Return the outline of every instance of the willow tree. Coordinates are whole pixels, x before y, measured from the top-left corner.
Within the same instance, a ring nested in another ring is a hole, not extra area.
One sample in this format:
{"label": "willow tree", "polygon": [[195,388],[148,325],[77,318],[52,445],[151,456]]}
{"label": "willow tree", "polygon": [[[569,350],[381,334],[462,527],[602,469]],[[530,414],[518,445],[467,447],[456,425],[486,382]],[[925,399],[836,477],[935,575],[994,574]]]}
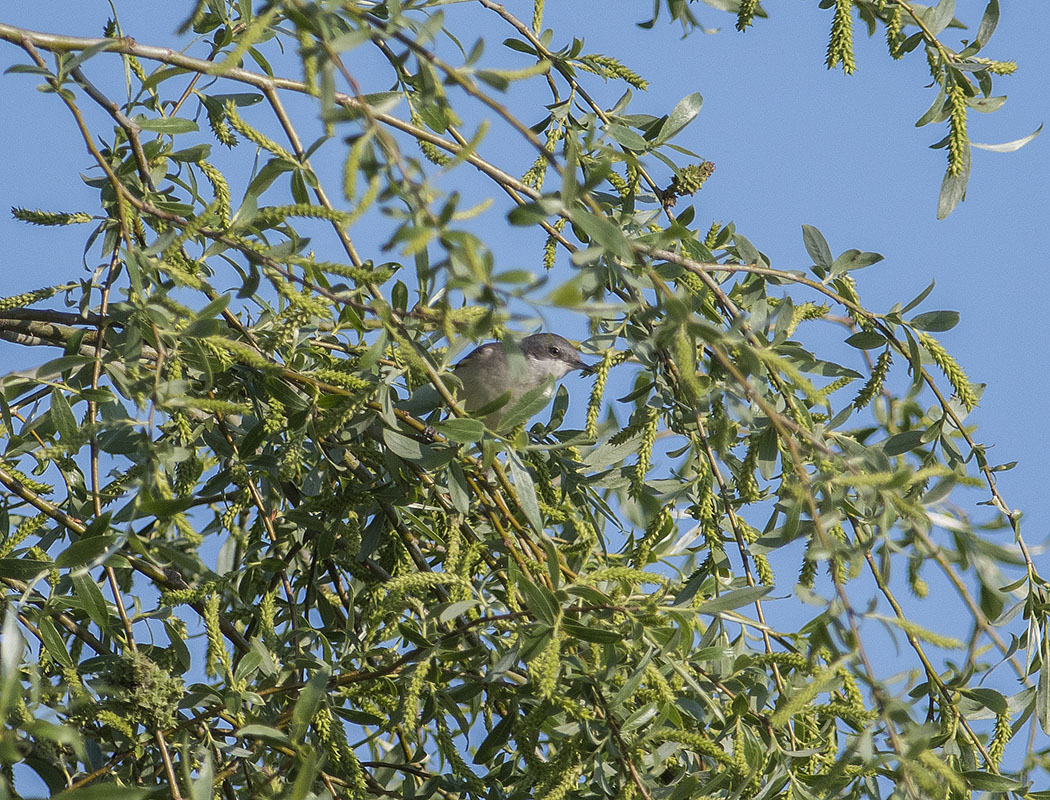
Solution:
{"label": "willow tree", "polygon": [[[25,368],[2,378],[0,744],[4,796],[63,791],[74,797],[235,797],[690,798],[967,797],[974,789],[1036,797],[1050,709],[1046,591],[967,417],[980,393],[937,338],[959,315],[920,307],[929,292],[878,313],[860,299],[853,273],[880,260],[874,253],[832,250],[816,228],[803,227],[809,269],[778,267],[731,224],[700,222],[690,201],[714,167],[674,141],[701,110],[693,93],[656,118],[630,109],[647,82],[615,55],[587,52],[581,30],[545,30],[541,1],[528,20],[489,0],[443,13],[444,2],[199,1],[180,31],[125,32],[115,18],[93,40],[0,25],[12,83],[32,81],[70,114],[53,147],[81,147],[95,206],[13,210],[27,224],[84,226],[86,273],[69,252],[68,279],[0,302],[0,338]],[[962,198],[970,168],[967,111],[994,107],[992,80],[1013,66],[981,55],[999,14],[994,0],[961,50],[950,0],[929,9],[904,0],[822,0],[831,21],[827,66],[851,71],[854,20],[886,36],[891,57],[927,59],[936,96],[923,121],[944,126],[948,166],[941,193],[942,216]],[[474,343],[535,330],[529,309],[555,309],[590,332],[581,346],[595,365],[585,417],[571,428],[567,392],[528,395],[502,414],[509,430],[493,431],[464,412],[450,366]],[[922,625],[926,579],[936,574],[953,627]],[[508,232],[533,246],[534,271],[509,269],[498,246]],[[741,30],[765,14],[754,0],[708,2],[737,11]],[[694,29],[696,6],[671,0],[652,9]],[[483,235],[469,223],[478,197],[494,205]],[[420,417],[405,399],[423,390],[441,402]],[[983,486],[983,507],[957,495],[956,486]],[[830,321],[845,346],[824,351]]]}

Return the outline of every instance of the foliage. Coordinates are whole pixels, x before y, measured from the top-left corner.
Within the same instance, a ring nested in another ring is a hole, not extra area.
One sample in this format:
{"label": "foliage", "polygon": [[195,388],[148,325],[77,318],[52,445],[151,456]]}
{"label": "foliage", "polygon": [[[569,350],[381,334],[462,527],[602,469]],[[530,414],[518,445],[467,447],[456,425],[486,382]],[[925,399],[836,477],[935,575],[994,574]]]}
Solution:
{"label": "foliage", "polygon": [[[954,311],[916,311],[930,291],[879,314],[862,304],[853,274],[881,257],[849,248],[837,256],[816,228],[803,227],[810,272],[775,267],[733,224],[699,224],[681,199],[700,190],[714,166],[673,142],[702,109],[693,93],[660,118],[630,111],[647,79],[568,33],[544,30],[542,1],[528,25],[491,0],[471,4],[469,25],[436,0],[366,4],[200,0],[179,38],[155,44],[124,37],[115,21],[95,40],[0,27],[0,38],[23,49],[26,72],[68,110],[92,164],[98,209],[14,212],[34,225],[90,224],[88,277],[0,302],[0,336],[12,346],[53,348],[37,367],[4,377],[0,577],[5,593],[0,678],[2,792],[14,797],[30,769],[62,796],[278,797],[870,797],[963,797],[975,790],[1026,795],[1046,756],[1038,747],[1004,762],[1010,737],[1050,726],[1046,591],[994,475],[965,418],[981,394],[935,336],[958,322]],[[586,317],[595,376],[583,430],[567,428],[564,388],[545,421],[524,427],[545,402],[528,394],[509,412],[524,423],[504,438],[461,413],[449,367],[467,345],[529,326],[531,305]],[[948,123],[944,214],[961,199],[970,165],[965,111],[992,106],[991,80],[1010,65],[980,57],[999,11],[991,0],[974,40],[957,53],[942,41],[955,4],[823,0],[832,13],[827,64],[852,70],[853,17],[886,34],[892,56],[924,51],[940,93],[922,121]],[[497,251],[470,228],[469,196],[480,193],[535,243],[545,274],[499,271]],[[929,572],[954,596],[951,637],[921,622]],[[441,395],[452,414],[411,415],[403,402],[424,384]],[[983,486],[990,515],[973,521],[957,504],[956,486]],[[814,321],[836,324],[846,346],[812,350]],[[708,2],[737,11],[741,30],[765,14],[758,2]],[[689,29],[700,25],[686,2],[668,0],[665,11]],[[613,376],[631,373],[627,397],[603,398]],[[104,70],[123,67],[119,100]],[[652,177],[662,162],[675,177],[663,187]],[[895,660],[879,654],[891,638],[902,647]],[[503,62],[485,52],[504,35]],[[464,36],[491,23],[473,47]]]}

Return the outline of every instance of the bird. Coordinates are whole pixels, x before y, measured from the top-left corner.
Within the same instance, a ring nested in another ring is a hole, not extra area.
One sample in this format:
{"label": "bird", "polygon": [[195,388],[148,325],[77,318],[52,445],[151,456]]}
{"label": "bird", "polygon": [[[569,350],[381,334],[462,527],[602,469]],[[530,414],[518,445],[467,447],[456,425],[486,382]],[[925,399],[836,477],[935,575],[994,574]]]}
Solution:
{"label": "bird", "polygon": [[462,399],[466,410],[471,413],[488,410],[485,419],[489,429],[500,430],[503,414],[508,411],[529,391],[546,386],[546,400],[553,396],[555,383],[569,373],[579,370],[586,374],[590,369],[574,345],[562,336],[551,333],[537,333],[525,337],[519,342],[491,342],[477,347],[454,366],[453,373],[463,385]]}

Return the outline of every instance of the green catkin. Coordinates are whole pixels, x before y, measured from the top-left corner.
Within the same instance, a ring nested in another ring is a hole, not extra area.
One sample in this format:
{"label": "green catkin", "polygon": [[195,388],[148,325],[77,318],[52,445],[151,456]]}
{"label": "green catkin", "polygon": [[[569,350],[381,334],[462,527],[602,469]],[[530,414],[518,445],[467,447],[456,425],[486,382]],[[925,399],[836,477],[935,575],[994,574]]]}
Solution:
{"label": "green catkin", "polygon": [[902,34],[903,25],[902,10],[900,6],[895,5],[889,13],[886,22],[886,38],[887,44],[891,57],[896,60],[902,58],[903,54],[903,50],[902,46],[905,37]]}
{"label": "green catkin", "polygon": [[780,652],[758,653],[752,659],[752,663],[757,666],[767,666],[775,664],[779,667],[788,669],[807,674],[812,673],[812,665],[802,654],[792,652],[778,651]]}
{"label": "green catkin", "polygon": [[51,297],[64,287],[45,287],[43,288],[4,298],[0,298],[0,311],[7,311],[28,306],[40,301]]}
{"label": "green catkin", "polygon": [[[834,284],[844,300],[852,306],[862,308],[853,277],[846,274],[835,277]],[[847,312],[860,329],[867,331],[874,330],[874,325],[867,315],[859,311],[855,311],[853,307],[847,306]]]}
{"label": "green catkin", "polygon": [[754,503],[760,499],[760,490],[755,473],[757,469],[758,456],[759,452],[758,440],[755,436],[749,440],[747,450],[736,478],[737,493],[742,503]]}
{"label": "green catkin", "polygon": [[[552,234],[548,234],[544,245],[543,264],[545,270],[550,271],[555,266],[557,253],[558,239]],[[566,218],[559,218],[552,224],[553,230],[560,234],[564,229],[566,222]]]}
{"label": "green catkin", "polygon": [[920,599],[925,598],[928,594],[928,585],[920,575],[920,571],[923,561],[921,557],[913,555],[908,559],[907,574],[907,578],[909,587],[914,595]]}
{"label": "green catkin", "polygon": [[239,143],[226,119],[224,112],[214,104],[210,104],[206,106],[206,112],[208,124],[213,134],[220,143],[228,148],[233,148]]}
{"label": "green catkin", "polygon": [[220,592],[214,591],[204,600],[204,620],[207,640],[206,661],[206,673],[211,676],[218,676],[229,671],[231,664],[230,656],[225,647],[221,633],[219,616]]}
{"label": "green catkin", "polygon": [[664,508],[654,516],[647,526],[643,536],[636,543],[632,556],[632,563],[635,568],[641,569],[648,563],[652,547],[656,543],[662,540],[674,527],[674,517],[668,508]]}
{"label": "green catkin", "polygon": [[680,196],[691,195],[700,190],[713,173],[715,169],[715,163],[708,161],[704,161],[699,164],[687,165],[676,172],[666,193],[673,196]]}
{"label": "green catkin", "polygon": [[271,206],[260,209],[255,221],[260,225],[276,226],[289,217],[322,219],[334,222],[341,226],[345,226],[348,214],[337,210],[310,204],[294,204],[282,206]]}
{"label": "green catkin", "polygon": [[[542,188],[545,176],[549,163],[547,156],[541,153],[527,172],[522,176],[522,181],[525,185],[534,187],[538,190]],[[554,124],[548,129],[544,149],[548,154],[554,152],[559,141],[564,137],[565,127],[559,124]]]}
{"label": "green catkin", "polygon": [[[437,146],[428,140],[419,136],[415,136],[416,140],[418,146],[426,159],[437,166],[443,167],[448,165],[451,161],[450,156],[437,147]],[[410,120],[412,124],[421,130],[425,128],[425,123],[420,115],[413,108],[410,115]]]}
{"label": "green catkin", "polygon": [[372,283],[378,285],[383,284],[393,276],[396,270],[390,267],[376,267],[369,262],[362,266],[358,267],[336,262],[320,261],[299,256],[288,256],[283,259],[284,263],[322,272],[329,273],[350,279],[359,284]]}
{"label": "green catkin", "polygon": [[245,138],[273,155],[295,164],[299,163],[297,158],[293,154],[265,135],[251,126],[240,117],[234,102],[230,100],[224,106],[225,116],[231,126]]}
{"label": "green catkin", "polygon": [[948,174],[952,176],[960,175],[966,169],[967,152],[969,144],[967,133],[967,92],[960,83],[952,83],[948,88],[947,93],[949,109],[948,166]]}
{"label": "green catkin", "polygon": [[823,387],[818,392],[825,397],[826,397],[854,382],[855,378],[851,376],[843,376]]}
{"label": "green catkin", "polygon": [[275,587],[264,594],[259,606],[259,631],[265,645],[274,653],[278,651],[279,643],[276,631],[276,618],[277,608],[276,604],[277,588]]}
{"label": "green catkin", "polygon": [[700,755],[705,756],[725,766],[735,767],[732,757],[717,743],[699,731],[678,730],[668,727],[664,727],[654,732],[655,737],[667,741],[675,742],[688,748]]}
{"label": "green catkin", "polygon": [[985,69],[992,74],[1005,75],[1013,74],[1018,69],[1016,61],[1000,61],[974,56],[971,61],[984,65]]}
{"label": "green catkin", "polygon": [[748,27],[753,24],[753,20],[758,4],[758,0],[741,0],[738,10],[738,14],[736,24],[736,30],[743,32]]}
{"label": "green catkin", "polygon": [[638,450],[637,460],[632,472],[630,488],[630,495],[635,498],[640,497],[644,491],[645,479],[652,466],[652,456],[659,429],[659,415],[657,409],[645,405],[643,410],[644,420],[642,427],[642,436]]}
{"label": "green catkin", "polygon": [[[833,554],[829,559],[829,573],[837,585],[842,585],[847,581],[848,577],[844,561],[842,557],[837,554]],[[827,531],[828,535],[840,544],[848,546],[849,542],[847,535],[841,525],[836,524],[830,527]]]}
{"label": "green catkin", "polygon": [[941,74],[941,59],[937,50],[933,47],[927,46],[925,49],[925,54],[927,59],[927,63],[930,74],[934,81],[938,81]]}
{"label": "green catkin", "polygon": [[859,410],[867,406],[880,392],[887,376],[892,362],[892,353],[888,348],[879,355],[874,366],[870,377],[858,393],[853,402],[854,407]]}
{"label": "green catkin", "polygon": [[542,32],[542,22],[545,0],[534,0],[534,7],[531,25],[532,30],[537,36]]}
{"label": "green catkin", "polygon": [[198,167],[208,180],[212,187],[216,205],[215,211],[221,222],[223,228],[228,227],[230,222],[231,206],[231,194],[227,183],[221,171],[204,160],[198,162]]}
{"label": "green catkin", "polygon": [[26,517],[20,522],[14,532],[5,538],[0,543],[0,558],[5,558],[20,544],[27,538],[46,525],[49,519],[46,515],[41,514],[31,517]]}
{"label": "green catkin", "polygon": [[33,479],[12,465],[5,463],[4,467],[18,483],[36,494],[51,494],[54,490],[53,486]]}
{"label": "green catkin", "polygon": [[545,699],[550,699],[554,696],[561,664],[561,643],[563,636],[560,626],[555,625],[548,642],[542,651],[529,662],[529,672],[535,683],[540,696]]}
{"label": "green catkin", "polygon": [[806,302],[793,307],[792,318],[787,330],[787,336],[793,336],[801,322],[809,320],[819,319],[823,319],[830,310],[830,306],[826,304],[818,304],[810,302]]}
{"label": "green catkin", "polygon": [[841,63],[844,74],[852,74],[856,68],[856,63],[853,48],[852,0],[835,0],[835,7],[826,59],[827,68],[832,69]]}
{"label": "green catkin", "polygon": [[453,774],[457,777],[466,781],[469,792],[479,797],[484,796],[486,792],[486,785],[467,765],[456,746],[447,724],[443,716],[436,716],[437,734],[436,738],[439,751],[449,765]]}
{"label": "green catkin", "polygon": [[709,249],[713,249],[716,247],[719,235],[722,227],[720,222],[716,221],[712,221],[703,243]]}
{"label": "green catkin", "polygon": [[990,770],[996,771],[1000,764],[1007,745],[1013,734],[1009,713],[997,714],[993,735],[988,747],[988,758],[987,765]]}
{"label": "green catkin", "polygon": [[27,223],[42,226],[61,226],[91,222],[93,217],[85,212],[51,212],[35,209],[27,209],[19,207],[11,207],[11,213],[14,218]]}
{"label": "green catkin", "polygon": [[[50,556],[43,549],[38,546],[31,546],[26,551],[27,558],[53,564]],[[60,575],[57,567],[50,567],[48,570],[46,580],[52,587],[56,585],[60,579]]]}
{"label": "green catkin", "polygon": [[585,429],[586,435],[593,439],[597,439],[598,433],[598,424],[602,401],[610,370],[614,366],[624,363],[631,355],[630,351],[616,351],[608,350],[593,371],[595,378],[587,409]]}
{"label": "green catkin", "polygon": [[405,688],[402,705],[402,718],[406,720],[413,720],[418,717],[419,707],[419,700],[423,690],[427,683],[427,676],[430,666],[434,659],[434,653],[429,653],[417,662],[412,674]]}
{"label": "green catkin", "polygon": [[978,404],[978,398],[976,392],[962,368],[940,343],[931,335],[923,331],[917,331],[919,342],[927,351],[932,359],[948,380],[960,402],[962,402],[967,411],[973,410]]}
{"label": "green catkin", "polygon": [[603,55],[594,54],[586,56],[574,63],[587,71],[608,78],[619,79],[642,91],[646,91],[649,86],[649,82],[614,58]]}

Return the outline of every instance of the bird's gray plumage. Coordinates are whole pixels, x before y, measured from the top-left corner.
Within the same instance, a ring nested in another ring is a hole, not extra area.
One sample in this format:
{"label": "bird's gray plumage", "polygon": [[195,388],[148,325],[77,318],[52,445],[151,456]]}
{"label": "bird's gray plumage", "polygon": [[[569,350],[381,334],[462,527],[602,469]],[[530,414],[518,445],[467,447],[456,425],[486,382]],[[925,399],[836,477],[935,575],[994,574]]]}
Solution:
{"label": "bird's gray plumage", "polygon": [[467,411],[474,412],[507,395],[506,403],[485,418],[490,428],[498,428],[501,413],[507,410],[526,393],[549,382],[553,393],[553,383],[572,371],[588,369],[575,346],[564,337],[550,333],[537,333],[524,338],[516,346],[512,343],[493,342],[478,347],[454,366],[454,374],[463,384],[462,400]]}

